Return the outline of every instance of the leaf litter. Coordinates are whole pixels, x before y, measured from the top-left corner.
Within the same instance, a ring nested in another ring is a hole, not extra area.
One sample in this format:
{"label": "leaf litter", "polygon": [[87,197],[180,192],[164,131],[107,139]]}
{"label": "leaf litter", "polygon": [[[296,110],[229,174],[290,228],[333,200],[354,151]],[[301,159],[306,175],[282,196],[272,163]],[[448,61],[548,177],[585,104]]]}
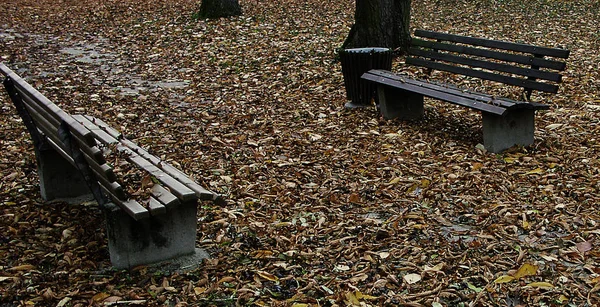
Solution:
{"label": "leaf litter", "polygon": [[[167,274],[144,267],[122,272],[110,269],[101,213],[93,204],[76,205],[41,201],[32,144],[7,95],[0,96],[2,111],[0,182],[0,302],[4,304],[52,306],[149,305],[367,306],[384,305],[431,306],[592,306],[599,304],[598,234],[598,111],[600,104],[598,1],[567,1],[413,1],[411,27],[570,49],[567,69],[559,94],[534,94],[534,100],[551,104],[552,110],[536,114],[535,145],[495,155],[482,151],[479,114],[427,100],[425,118],[419,122],[383,121],[374,109],[347,110],[340,65],[334,58],[353,21],[354,1],[241,1],[245,15],[225,20],[192,20],[197,1],[42,1],[0,2],[0,59],[67,111],[100,117],[154,154],[174,164],[206,186],[225,195],[229,201],[223,208],[203,202],[198,218],[198,244],[213,256],[195,271]],[[520,94],[502,85],[468,83],[478,89],[515,98]],[[421,71],[404,65],[400,58],[394,60],[393,70],[417,74]]]}

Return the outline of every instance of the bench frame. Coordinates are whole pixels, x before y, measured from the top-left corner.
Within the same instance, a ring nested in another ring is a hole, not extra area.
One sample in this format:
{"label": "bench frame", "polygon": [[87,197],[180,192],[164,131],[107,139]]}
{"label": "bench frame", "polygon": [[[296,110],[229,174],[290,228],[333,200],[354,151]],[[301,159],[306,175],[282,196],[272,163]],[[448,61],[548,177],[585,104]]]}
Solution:
{"label": "bench frame", "polygon": [[[0,73],[6,76],[3,83],[33,141],[37,162],[41,196],[45,200],[79,198],[91,193],[105,214],[109,252],[112,265],[116,268],[126,268],[168,260],[177,257],[200,253],[199,258],[208,256],[195,248],[198,200],[211,200],[218,204],[224,204],[222,197],[202,187],[176,168],[154,156],[124,137],[118,132],[99,119],[93,117],[80,115],[71,116],[45,97],[6,66],[0,63]],[[150,189],[150,197],[146,200],[148,210],[127,194],[104,156],[104,152],[112,149],[117,150],[133,166],[146,173],[156,182]]]}
{"label": "bench frame", "polygon": [[[543,57],[568,58],[569,50],[542,47],[420,30],[416,30],[414,35],[427,39],[413,38],[411,44],[410,55],[406,60],[407,64],[425,67],[429,70],[441,70],[457,74],[523,87],[525,91],[525,96],[528,101],[533,90],[557,93],[558,85],[552,83],[561,83],[561,74],[550,70],[563,71],[567,65],[563,62]],[[376,83],[380,110],[385,119],[417,120],[424,116],[424,96],[481,111],[483,120],[483,145],[488,151],[497,153],[516,145],[526,146],[533,144],[535,127],[534,121],[535,111],[549,109],[548,105],[534,102],[518,101],[505,98],[497,98],[487,94],[463,89],[451,85],[422,80],[415,80],[383,70],[371,70],[361,76],[363,80]]]}

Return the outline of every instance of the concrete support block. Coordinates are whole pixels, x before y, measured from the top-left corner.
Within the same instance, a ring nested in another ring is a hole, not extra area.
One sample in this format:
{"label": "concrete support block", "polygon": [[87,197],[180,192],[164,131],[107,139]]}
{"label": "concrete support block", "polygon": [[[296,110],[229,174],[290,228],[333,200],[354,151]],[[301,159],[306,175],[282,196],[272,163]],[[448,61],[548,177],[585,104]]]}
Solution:
{"label": "concrete support block", "polygon": [[404,120],[411,120],[423,118],[424,110],[423,102],[424,100],[423,95],[408,91],[382,85],[378,85],[377,89],[379,101],[379,107],[382,114],[385,119],[391,119],[398,118]]}
{"label": "concrete support block", "polygon": [[49,200],[67,198],[72,198],[90,194],[91,192],[83,177],[76,168],[53,149],[48,149],[44,150],[36,150],[36,154],[40,184],[41,195],[44,200]]}
{"label": "concrete support block", "polygon": [[119,269],[126,268],[131,268],[139,265],[159,262],[177,257],[195,253],[195,246],[197,219],[197,201],[182,204],[174,208],[168,208],[166,213],[158,216],[152,216],[148,219],[136,221],[116,205],[109,203],[104,210],[106,219],[108,243],[111,262],[114,267]]}
{"label": "concrete support block", "polygon": [[487,113],[482,113],[483,119],[483,132],[484,146],[489,152],[498,153],[515,145],[527,146],[532,144],[534,140],[534,116],[535,110],[521,109],[510,110],[503,116]]}

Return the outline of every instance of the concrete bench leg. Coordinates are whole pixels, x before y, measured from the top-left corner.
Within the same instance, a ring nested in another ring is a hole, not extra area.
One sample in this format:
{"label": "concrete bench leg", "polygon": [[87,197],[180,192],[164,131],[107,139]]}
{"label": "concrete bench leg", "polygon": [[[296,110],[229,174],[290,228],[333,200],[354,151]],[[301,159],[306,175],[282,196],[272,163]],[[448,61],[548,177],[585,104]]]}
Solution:
{"label": "concrete bench leg", "polygon": [[483,132],[484,146],[489,152],[498,153],[515,145],[527,146],[532,144],[534,140],[534,116],[535,110],[521,109],[509,111],[503,116],[487,113],[482,113],[483,121]]}
{"label": "concrete bench leg", "polygon": [[144,220],[136,221],[119,207],[111,203],[104,206],[107,228],[108,244],[111,262],[114,267],[120,269],[134,267],[138,265],[155,263],[181,256],[194,254],[197,227],[197,202],[188,202],[173,208],[169,208],[165,214],[154,216]]}
{"label": "concrete bench leg", "polygon": [[423,95],[399,89],[381,85],[378,85],[377,92],[378,92],[379,106],[382,114],[385,119],[389,119],[398,118],[404,120],[422,119],[424,113],[423,100]]}
{"label": "concrete bench leg", "polygon": [[41,195],[44,200],[50,200],[64,198],[72,198],[92,194],[80,172],[70,163],[54,150],[50,149],[44,150],[36,150],[36,154]]}

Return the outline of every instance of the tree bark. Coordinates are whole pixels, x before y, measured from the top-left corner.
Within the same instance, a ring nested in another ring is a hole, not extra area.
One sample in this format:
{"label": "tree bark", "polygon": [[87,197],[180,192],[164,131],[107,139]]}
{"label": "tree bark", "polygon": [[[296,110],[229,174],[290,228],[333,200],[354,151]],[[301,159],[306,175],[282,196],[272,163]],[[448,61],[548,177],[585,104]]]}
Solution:
{"label": "tree bark", "polygon": [[217,18],[235,16],[241,15],[242,11],[238,0],[202,0],[202,2],[198,13],[198,17],[203,18]]}
{"label": "tree bark", "polygon": [[409,29],[411,0],[356,0],[355,23],[352,27],[349,34],[342,47],[344,49],[351,48],[374,47],[386,47],[401,53],[406,53],[410,44],[410,34]]}

